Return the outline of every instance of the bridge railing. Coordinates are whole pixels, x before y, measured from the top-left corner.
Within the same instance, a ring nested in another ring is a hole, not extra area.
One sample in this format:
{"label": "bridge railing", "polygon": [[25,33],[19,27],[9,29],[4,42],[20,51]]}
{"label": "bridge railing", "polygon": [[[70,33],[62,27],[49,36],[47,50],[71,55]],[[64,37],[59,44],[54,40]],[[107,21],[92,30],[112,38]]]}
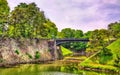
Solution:
{"label": "bridge railing", "polygon": [[74,38],[70,39],[65,39],[67,38],[63,39],[56,39],[55,42],[56,40],[56,45],[59,45],[66,42],[87,42],[91,40],[88,39],[82,39],[84,38],[80,39],[72,39]]}

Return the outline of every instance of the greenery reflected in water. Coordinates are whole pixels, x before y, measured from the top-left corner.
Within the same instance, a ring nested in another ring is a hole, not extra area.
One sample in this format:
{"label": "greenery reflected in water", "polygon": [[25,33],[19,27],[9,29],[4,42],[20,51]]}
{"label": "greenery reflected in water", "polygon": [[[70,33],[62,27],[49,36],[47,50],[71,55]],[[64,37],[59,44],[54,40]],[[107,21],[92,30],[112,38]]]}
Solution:
{"label": "greenery reflected in water", "polygon": [[[61,63],[57,63],[59,64],[54,63],[52,64],[29,64],[17,66],[13,68],[0,68],[0,75],[109,75],[111,74],[98,73],[94,72],[86,71],[79,70],[77,66],[79,65],[76,63],[68,63],[70,64],[66,63],[67,64]],[[113,75],[112,73],[111,75]]]}

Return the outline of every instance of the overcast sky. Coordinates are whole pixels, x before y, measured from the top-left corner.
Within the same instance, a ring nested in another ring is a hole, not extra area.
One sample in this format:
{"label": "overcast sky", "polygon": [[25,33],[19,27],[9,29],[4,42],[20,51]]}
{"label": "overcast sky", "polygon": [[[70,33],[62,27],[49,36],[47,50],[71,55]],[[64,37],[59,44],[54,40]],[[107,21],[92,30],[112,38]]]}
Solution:
{"label": "overcast sky", "polygon": [[59,30],[59,31],[64,28],[70,28],[68,27],[75,29],[80,29],[84,31],[85,32],[91,30],[105,28],[107,28],[107,25],[112,22],[119,21],[120,19],[120,0],[7,0],[12,11],[16,5],[17,6],[19,3],[23,2],[28,3],[35,2],[39,8],[45,12],[46,17],[47,17],[53,22],[56,24]]}

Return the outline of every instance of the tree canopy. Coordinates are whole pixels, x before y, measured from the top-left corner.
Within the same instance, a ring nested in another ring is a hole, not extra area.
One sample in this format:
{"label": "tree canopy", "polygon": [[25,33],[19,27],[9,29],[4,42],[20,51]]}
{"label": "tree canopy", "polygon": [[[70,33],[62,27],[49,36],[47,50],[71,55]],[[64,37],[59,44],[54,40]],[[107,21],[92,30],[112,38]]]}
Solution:
{"label": "tree canopy", "polygon": [[120,22],[114,22],[116,23],[112,23],[108,25],[108,29],[111,34],[109,35],[111,35],[115,38],[119,38],[120,36]]}
{"label": "tree canopy", "polygon": [[50,34],[58,35],[57,34],[57,28],[55,24],[46,18],[44,12],[37,7],[35,3],[25,4],[27,3],[21,3],[10,13],[9,20],[9,25],[7,33],[9,37],[16,38],[24,37],[25,38],[51,38]]}
{"label": "tree canopy", "polygon": [[6,24],[8,20],[9,10],[10,10],[8,5],[7,0],[0,0],[0,36],[2,36],[4,31],[5,31]]}
{"label": "tree canopy", "polygon": [[[62,29],[61,32],[58,32],[58,38],[66,38],[70,39],[70,38],[74,39],[78,38],[76,39],[81,38],[85,37],[84,36],[84,34],[82,30],[77,30],[69,28],[64,28],[66,29]],[[64,47],[69,48],[73,50],[78,51],[82,50],[86,48],[86,43],[80,42],[68,42],[70,43],[66,43],[62,44]]]}

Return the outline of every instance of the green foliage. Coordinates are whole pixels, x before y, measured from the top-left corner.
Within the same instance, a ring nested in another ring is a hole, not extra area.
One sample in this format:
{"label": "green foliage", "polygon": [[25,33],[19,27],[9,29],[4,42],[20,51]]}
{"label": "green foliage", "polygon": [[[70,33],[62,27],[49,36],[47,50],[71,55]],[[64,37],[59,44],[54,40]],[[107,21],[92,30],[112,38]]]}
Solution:
{"label": "green foliage", "polygon": [[39,59],[40,58],[40,54],[39,51],[36,51],[35,55],[35,59]]}
{"label": "green foliage", "polygon": [[103,48],[100,53],[100,56],[112,56],[113,55],[110,49],[106,48]]}
{"label": "green foliage", "polygon": [[[84,67],[84,68],[90,68],[90,71],[91,69],[99,69],[103,71],[109,70],[107,71],[120,72],[120,69],[119,68],[112,65],[108,65],[108,64],[106,64],[106,62],[110,62],[110,60],[112,59],[112,56],[109,55],[112,55],[109,49],[106,48],[104,49],[105,51],[101,50],[97,52],[91,56],[87,58],[88,58],[79,64],[79,66]],[[92,61],[92,60],[94,57],[97,57],[98,55],[101,56],[99,57],[100,59],[99,59],[100,64],[95,62],[97,59]],[[106,51],[108,51],[107,53],[102,53]],[[109,51],[108,50],[109,50]],[[103,55],[103,56],[102,56]],[[102,63],[102,64],[101,64]]]}
{"label": "green foliage", "polygon": [[117,57],[114,61],[114,66],[120,67],[120,58],[118,54]]}
{"label": "green foliage", "polygon": [[112,58],[112,56],[107,56],[109,55],[105,56],[100,56],[99,61],[100,64],[107,64],[107,62],[109,62]]}
{"label": "green foliage", "polygon": [[62,31],[58,33],[58,39],[59,37],[62,38],[79,38],[83,37],[83,31],[81,30],[76,30],[69,28],[64,28],[66,29],[62,29]]}
{"label": "green foliage", "polygon": [[0,38],[2,35],[2,38],[5,34],[5,32],[7,28],[6,24],[7,25],[6,23],[8,22],[8,21],[9,7],[7,1],[8,0],[0,0]]}
{"label": "green foliage", "polygon": [[[83,38],[83,34],[82,30],[76,30],[69,28],[65,28],[64,30],[63,28],[61,32],[58,32],[58,38],[73,38],[71,39],[75,38],[76,39]],[[86,44],[85,43],[75,42],[66,42],[68,43],[63,43],[62,45],[63,47],[72,49],[77,51],[78,50],[85,49],[86,48]]]}
{"label": "green foliage", "polygon": [[[72,63],[69,65],[63,66],[60,68],[61,72],[74,73],[75,75],[79,75],[77,74],[81,75],[84,74],[80,71],[82,70],[79,70],[78,65],[74,63]],[[66,73],[65,75],[67,75]]]}
{"label": "green foliage", "polygon": [[11,26],[15,29],[8,35],[15,34],[12,36],[9,37],[19,38],[17,37],[33,38],[38,36],[42,36],[40,31],[44,28],[41,27],[43,27],[43,23],[45,23],[45,18],[44,13],[43,11],[39,11],[39,9],[36,5],[35,3],[31,3],[27,5],[26,3],[19,3],[21,4],[16,7],[15,8],[11,13],[10,17],[9,18],[9,25],[10,25],[8,29],[8,32],[10,32],[11,28],[10,28]]}
{"label": "green foliage", "polygon": [[[65,38],[74,38],[74,34],[75,30],[70,28],[64,28],[66,29],[62,29],[62,31],[60,33],[60,37]],[[59,39],[59,36],[58,37]]]}
{"label": "green foliage", "polygon": [[28,56],[31,60],[32,59],[32,55],[29,54]]}
{"label": "green foliage", "polygon": [[37,7],[35,3],[25,4],[27,3],[20,3],[10,14],[9,19],[9,23],[8,23],[9,25],[6,33],[8,37],[13,38],[52,38],[53,36],[56,37],[57,33],[57,28],[55,24],[48,19],[46,19],[46,18],[43,11],[42,11]]}
{"label": "green foliage", "polygon": [[80,63],[83,64],[87,62],[88,63],[92,62],[91,58],[92,60],[92,58],[97,56],[101,51],[100,49],[99,51],[95,53],[86,59],[82,62]]}
{"label": "green foliage", "polygon": [[83,37],[83,31],[81,30],[75,30],[74,37],[75,38],[79,38]]}
{"label": "green foliage", "polygon": [[8,5],[7,0],[0,0],[0,24],[6,22],[7,21],[8,13],[9,15],[9,10],[10,10]]}
{"label": "green foliage", "polygon": [[82,42],[73,42],[75,43],[70,43],[70,48],[75,50],[78,51],[83,50],[84,49],[85,51],[86,47],[87,44]]}
{"label": "green foliage", "polygon": [[89,68],[87,67],[92,68],[89,70],[94,69],[100,69],[105,72],[107,70],[115,72],[120,72],[120,69],[116,67],[108,65],[104,65],[92,63],[87,63],[89,62],[80,64],[80,66],[85,67]]}
{"label": "green foliage", "polygon": [[109,24],[108,29],[109,30],[111,34],[109,35],[111,35],[115,38],[119,38],[120,36],[120,22],[117,22]]}
{"label": "green foliage", "polygon": [[27,53],[25,54],[28,55],[28,56],[31,60],[33,58],[31,54]]}
{"label": "green foliage", "polygon": [[89,31],[83,34],[85,35],[82,37],[86,38],[90,38],[92,33],[92,31]]}
{"label": "green foliage", "polygon": [[93,52],[98,50],[102,50],[104,48],[109,44],[110,40],[109,31],[105,29],[101,29],[99,30],[95,30],[91,32],[90,33],[90,43],[89,41],[87,48],[88,46],[87,52]]}
{"label": "green foliage", "polygon": [[45,24],[44,22],[44,32],[43,30],[44,33],[42,34],[46,34],[47,38],[56,38],[57,34],[57,30],[58,30],[55,24],[48,19],[47,19]]}
{"label": "green foliage", "polygon": [[61,47],[61,48],[63,56],[72,55],[74,53],[68,49],[67,49],[62,46]]}
{"label": "green foliage", "polygon": [[109,49],[111,49],[114,54],[119,53],[115,51],[118,51],[120,48],[120,39],[119,39],[115,41],[108,46],[106,47]]}
{"label": "green foliage", "polygon": [[112,53],[113,53],[114,63],[115,65],[120,67],[120,39],[117,40],[110,44],[110,45],[106,48],[111,49]]}
{"label": "green foliage", "polygon": [[85,50],[87,46],[87,43],[79,42],[68,42],[70,43],[66,42],[68,43],[63,43],[62,46],[69,49],[69,48],[76,51]]}
{"label": "green foliage", "polygon": [[15,53],[19,55],[20,53],[18,49],[14,51],[16,52]]}
{"label": "green foliage", "polygon": [[106,44],[105,40],[104,39],[108,38],[107,34],[107,30],[103,29],[99,30],[94,30],[91,35],[91,42],[90,42],[92,46],[98,47],[99,46],[105,46]]}

